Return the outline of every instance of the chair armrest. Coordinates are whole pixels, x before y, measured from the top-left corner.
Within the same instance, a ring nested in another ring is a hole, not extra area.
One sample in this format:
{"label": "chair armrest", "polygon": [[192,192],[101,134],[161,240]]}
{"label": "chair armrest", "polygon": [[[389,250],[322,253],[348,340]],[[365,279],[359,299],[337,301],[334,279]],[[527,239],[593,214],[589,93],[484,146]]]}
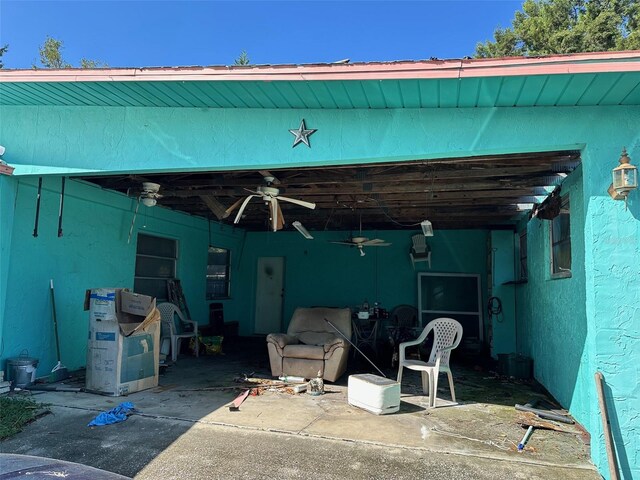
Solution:
{"label": "chair armrest", "polygon": [[179,320],[184,324],[189,325],[187,324],[191,324],[194,333],[197,337],[198,329],[198,322],[193,320],[181,320],[183,319]]}
{"label": "chair armrest", "polygon": [[298,344],[299,340],[296,337],[284,334],[278,333],[271,333],[273,334],[268,334],[266,339],[267,343],[273,343],[281,349],[288,345],[293,344]]}
{"label": "chair armrest", "polygon": [[[336,338],[324,344],[323,347],[326,355],[332,353],[335,349],[340,348],[346,348],[347,344],[347,342],[343,339],[338,337],[334,337]],[[325,359],[327,356],[325,355]]]}
{"label": "chair armrest", "polygon": [[406,347],[419,345],[421,344],[423,340],[419,338],[419,339],[411,341],[405,342],[399,344],[399,361],[401,365],[404,360],[405,360],[405,351]]}

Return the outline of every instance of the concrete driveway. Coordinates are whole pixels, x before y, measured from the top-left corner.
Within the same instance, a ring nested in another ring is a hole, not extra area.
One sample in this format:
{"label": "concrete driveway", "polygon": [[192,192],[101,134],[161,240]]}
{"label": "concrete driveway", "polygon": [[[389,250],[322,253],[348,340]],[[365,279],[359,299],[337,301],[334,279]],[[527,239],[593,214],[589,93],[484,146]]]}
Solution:
{"label": "concrete driveway", "polygon": [[[284,391],[266,391],[261,395],[248,397],[238,411],[232,412],[226,407],[240,391],[233,379],[242,372],[256,371],[254,376],[269,378],[264,364],[231,355],[227,357],[182,358],[162,376],[159,387],[118,398],[82,393],[46,392],[35,395],[36,400],[49,404],[52,413],[27,426],[24,431],[0,444],[1,452],[35,455],[76,462],[140,479],[201,478],[374,478],[555,479],[601,479],[590,462],[588,449],[578,428],[560,425],[565,432],[536,429],[524,453],[517,453],[516,446],[525,432],[512,405],[541,394],[523,385],[491,379],[469,371],[454,372],[459,405],[449,401],[446,387],[440,395],[445,399],[443,408],[427,409],[428,399],[420,393],[419,378],[408,372],[403,382],[401,410],[397,414],[378,416],[348,405],[345,376],[341,384],[327,385],[324,396],[293,395]],[[122,401],[133,402],[140,412],[122,423],[103,427],[86,427],[87,423],[100,412],[113,408]]]}

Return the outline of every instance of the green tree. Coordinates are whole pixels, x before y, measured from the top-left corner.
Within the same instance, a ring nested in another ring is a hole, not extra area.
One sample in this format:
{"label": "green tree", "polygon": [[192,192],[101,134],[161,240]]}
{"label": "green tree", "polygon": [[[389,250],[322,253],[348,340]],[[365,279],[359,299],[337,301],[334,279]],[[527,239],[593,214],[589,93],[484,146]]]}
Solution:
{"label": "green tree", "polygon": [[494,32],[494,40],[476,44],[475,56],[479,58],[522,55],[529,56],[600,51],[640,49],[640,0],[525,0],[520,11],[516,12],[510,28],[497,28]]}
{"label": "green tree", "polygon": [[[44,68],[62,69],[63,68],[71,68],[72,66],[65,61],[62,56],[63,42],[48,36],[47,37],[44,43],[39,49],[40,65]],[[38,68],[35,64],[33,68]]]}
{"label": "green tree", "polygon": [[238,58],[234,61],[234,65],[241,66],[249,65],[250,64],[250,60],[247,53],[243,50],[240,54]]}
{"label": "green tree", "polygon": [[4,67],[4,65],[2,59],[3,55],[7,53],[9,45],[5,45],[2,47],[0,47],[0,69]]}
{"label": "green tree", "polygon": [[[69,68],[73,68],[73,66],[64,60],[62,53],[64,46],[63,42],[48,36],[47,37],[44,43],[39,49],[39,54],[41,67],[34,65],[33,68],[48,68],[56,69]],[[104,67],[109,67],[106,63],[94,60],[83,58],[80,61],[80,68],[88,69]]]}

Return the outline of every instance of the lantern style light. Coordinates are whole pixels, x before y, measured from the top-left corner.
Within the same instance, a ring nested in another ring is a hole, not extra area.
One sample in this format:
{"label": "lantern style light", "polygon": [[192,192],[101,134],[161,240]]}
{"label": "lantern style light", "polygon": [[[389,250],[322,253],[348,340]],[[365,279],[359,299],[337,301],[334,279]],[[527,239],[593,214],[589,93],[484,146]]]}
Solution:
{"label": "lantern style light", "polygon": [[617,195],[626,200],[626,198],[630,192],[638,188],[637,167],[630,163],[631,160],[627,153],[626,148],[623,148],[621,156],[619,160],[620,165],[616,167],[612,170],[613,183],[612,186]]}
{"label": "lantern style light", "polygon": [[429,220],[425,220],[420,223],[421,227],[422,230],[425,237],[434,235],[432,223]]}

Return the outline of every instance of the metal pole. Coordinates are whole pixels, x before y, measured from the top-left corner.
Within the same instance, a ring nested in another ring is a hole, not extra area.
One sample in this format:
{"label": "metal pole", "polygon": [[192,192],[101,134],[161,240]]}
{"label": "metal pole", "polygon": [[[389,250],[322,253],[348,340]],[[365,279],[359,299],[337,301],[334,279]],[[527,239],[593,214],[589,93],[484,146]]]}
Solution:
{"label": "metal pole", "polygon": [[384,374],[366,355],[354,344],[333,324],[327,319],[323,319],[335,330],[352,346],[379,372],[382,377],[387,378]]}
{"label": "metal pole", "polygon": [[605,444],[609,467],[610,477],[613,480],[619,480],[616,455],[615,454],[613,442],[611,434],[611,430],[607,407],[605,399],[603,386],[604,378],[601,372],[597,371],[595,375],[596,384],[598,395],[599,406],[601,413],[605,440]]}

